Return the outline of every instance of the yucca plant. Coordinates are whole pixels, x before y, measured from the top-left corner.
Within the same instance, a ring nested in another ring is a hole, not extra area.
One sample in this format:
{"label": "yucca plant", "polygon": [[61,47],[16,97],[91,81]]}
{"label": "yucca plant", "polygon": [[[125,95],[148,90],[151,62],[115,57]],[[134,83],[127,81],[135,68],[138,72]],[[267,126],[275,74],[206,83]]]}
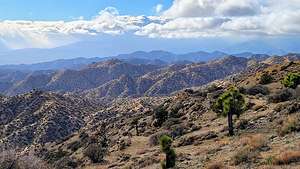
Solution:
{"label": "yucca plant", "polygon": [[245,100],[243,96],[236,87],[231,87],[230,89],[225,92],[220,96],[219,97],[213,107],[214,111],[220,115],[229,117],[228,118],[228,121],[229,135],[234,135],[233,119],[233,115],[237,115],[239,117],[244,110],[245,108]]}

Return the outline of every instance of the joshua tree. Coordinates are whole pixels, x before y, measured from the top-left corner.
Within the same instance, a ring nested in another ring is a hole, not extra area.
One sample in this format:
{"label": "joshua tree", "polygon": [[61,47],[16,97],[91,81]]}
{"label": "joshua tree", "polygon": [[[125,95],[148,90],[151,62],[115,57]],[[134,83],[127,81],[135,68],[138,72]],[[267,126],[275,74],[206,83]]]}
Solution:
{"label": "joshua tree", "polygon": [[237,88],[233,87],[231,87],[231,88],[221,95],[217,100],[213,107],[215,112],[224,116],[226,116],[228,117],[228,121],[229,135],[234,135],[233,120],[233,115],[237,115],[238,118],[240,115],[244,110],[245,106],[245,102],[244,98]]}
{"label": "joshua tree", "polygon": [[162,105],[158,106],[158,107],[154,109],[154,115],[155,121],[154,126],[157,127],[161,127],[164,122],[168,119],[168,111],[166,111],[165,107]]}
{"label": "joshua tree", "polygon": [[134,118],[132,122],[131,121],[132,127],[133,125],[136,131],[136,135],[139,136],[138,123],[139,119],[138,118]]}
{"label": "joshua tree", "polygon": [[160,142],[161,150],[165,153],[166,157],[165,161],[162,161],[161,165],[163,169],[171,168],[175,166],[176,159],[176,155],[175,151],[171,148],[172,144],[172,139],[169,137],[165,135],[164,135],[160,138]]}

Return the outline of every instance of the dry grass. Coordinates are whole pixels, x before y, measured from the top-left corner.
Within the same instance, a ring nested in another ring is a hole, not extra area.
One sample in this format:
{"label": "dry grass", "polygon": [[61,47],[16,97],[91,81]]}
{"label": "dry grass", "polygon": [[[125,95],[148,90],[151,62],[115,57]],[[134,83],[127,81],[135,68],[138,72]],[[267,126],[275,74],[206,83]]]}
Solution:
{"label": "dry grass", "polygon": [[294,162],[300,162],[300,151],[288,151],[281,153],[281,154],[274,158],[273,164],[276,165],[287,165]]}
{"label": "dry grass", "polygon": [[243,138],[240,140],[240,144],[244,146],[236,152],[232,158],[233,163],[234,165],[238,165],[242,163],[247,163],[251,161],[256,158],[257,158],[260,149],[266,146],[267,146],[267,141],[266,137],[261,134],[254,134],[256,135],[251,135]]}
{"label": "dry grass", "polygon": [[246,163],[251,161],[251,159],[255,157],[256,153],[252,151],[251,150],[249,147],[245,147],[241,149],[236,152],[232,158],[232,161],[234,165],[238,165],[242,163]]}
{"label": "dry grass", "polygon": [[281,127],[278,131],[278,134],[281,136],[283,136],[287,134],[295,131],[299,129],[300,123],[300,118],[296,115],[291,115],[293,116],[289,116],[283,123]]}
{"label": "dry grass", "polygon": [[229,168],[223,165],[224,164],[217,162],[219,163],[215,163],[209,164],[207,165],[206,169],[227,169]]}
{"label": "dry grass", "polygon": [[254,151],[263,148],[261,147],[265,147],[267,145],[267,141],[266,137],[261,134],[254,134],[256,135],[252,135],[242,139],[241,142],[242,145],[249,147],[251,151]]}

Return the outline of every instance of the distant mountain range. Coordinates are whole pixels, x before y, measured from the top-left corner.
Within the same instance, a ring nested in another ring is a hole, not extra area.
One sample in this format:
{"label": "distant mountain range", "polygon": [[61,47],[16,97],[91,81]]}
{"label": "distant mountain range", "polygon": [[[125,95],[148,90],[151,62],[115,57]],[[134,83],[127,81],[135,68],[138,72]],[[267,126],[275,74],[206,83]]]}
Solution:
{"label": "distant mountain range", "polygon": [[8,49],[4,44],[0,42],[0,64],[28,64],[52,61],[59,59],[69,59],[81,57],[101,57],[115,56],[122,53],[130,53],[136,51],[146,51],[157,50],[170,51],[174,53],[187,53],[193,51],[213,51],[218,50],[228,54],[233,54],[246,52],[257,53],[262,53],[270,55],[283,55],[289,52],[300,52],[299,47],[299,38],[295,37],[285,38],[278,38],[274,39],[270,38],[261,39],[263,38],[234,42],[229,42],[221,39],[207,38],[195,40],[181,39],[161,39],[129,36],[113,36],[99,35],[99,36],[70,44],[53,48],[38,48],[16,49]]}
{"label": "distant mountain range", "polygon": [[[62,60],[31,65],[7,66],[0,67],[0,93],[8,95],[13,95],[25,93],[35,89],[66,93],[74,93],[94,99],[111,98],[138,96],[147,96],[166,95],[179,90],[186,88],[202,85],[210,82],[242,71],[248,68],[248,65],[257,63],[266,64],[278,64],[288,61],[300,60],[300,54],[291,54],[284,56],[272,56],[256,54],[250,56],[251,53],[243,53],[239,55],[244,57],[231,56],[221,52],[215,52],[214,55],[210,53],[200,52],[178,55],[163,51],[154,51],[150,52],[135,52],[135,53],[106,58],[92,58],[88,59],[82,58],[67,60]],[[211,57],[211,61],[205,61],[202,59],[205,54],[205,59]],[[45,70],[50,68],[54,70]]]}
{"label": "distant mountain range", "polygon": [[[101,57],[85,58],[81,57],[72,59],[61,59],[47,62],[43,62],[34,64],[26,64],[4,65],[0,65],[0,70],[17,70],[26,71],[49,70],[72,69],[79,69],[85,66],[94,62],[98,62],[107,60],[112,59],[117,59],[133,64],[151,64],[156,65],[179,64],[186,64],[198,62],[204,62],[212,60],[221,58],[230,54],[218,51],[210,52],[212,53],[201,51],[183,54],[175,54],[170,52],[159,50],[154,51],[146,52],[144,51],[139,51],[127,54],[122,54],[114,56],[99,58]],[[233,54],[234,56],[243,57],[250,57],[255,54],[248,52],[246,53]]]}

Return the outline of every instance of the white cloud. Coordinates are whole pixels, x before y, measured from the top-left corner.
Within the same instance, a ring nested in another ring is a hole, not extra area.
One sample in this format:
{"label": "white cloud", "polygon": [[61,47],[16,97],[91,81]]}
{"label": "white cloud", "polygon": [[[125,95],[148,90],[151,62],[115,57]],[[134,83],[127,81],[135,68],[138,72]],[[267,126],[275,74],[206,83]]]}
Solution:
{"label": "white cloud", "polygon": [[229,21],[229,19],[223,18],[211,18],[205,17],[207,18],[178,18],[170,21],[163,24],[152,23],[145,26],[140,30],[135,33],[138,35],[147,36],[147,35],[152,38],[158,37],[169,38],[194,38],[212,36],[219,36],[225,34],[219,30],[219,27],[224,23],[228,21]]}
{"label": "white cloud", "polygon": [[150,24],[143,27],[135,34],[152,37],[179,38],[198,38],[210,36],[255,36],[259,35],[272,36],[282,36],[300,34],[300,0],[174,0],[173,4],[170,8],[163,12],[163,17],[168,18],[166,23],[158,24]]}
{"label": "white cloud", "polygon": [[15,49],[33,47],[54,47],[77,41],[83,36],[91,36],[99,34],[110,34],[115,36],[127,33],[132,33],[138,36],[144,36],[152,38],[190,38],[236,36],[257,36],[255,35],[273,36],[300,35],[300,0],[174,0],[173,4],[170,8],[163,11],[163,6],[159,3],[155,8],[156,12],[160,13],[162,16],[139,16],[121,15],[116,8],[109,7],[101,11],[98,15],[91,19],[87,20],[81,17],[76,20],[67,22],[61,21],[52,22],[32,21],[4,21],[0,22],[0,41],[9,47]]}
{"label": "white cloud", "polygon": [[164,12],[164,16],[172,18],[185,17],[198,17],[227,16],[239,16],[254,15],[260,12],[260,5],[258,1],[256,0],[174,0],[173,5],[169,9]]}
{"label": "white cloud", "polygon": [[163,5],[161,4],[157,4],[155,7],[155,11],[157,14],[161,13],[161,12],[163,9]]}
{"label": "white cloud", "polygon": [[[102,33],[107,34],[117,35],[122,34],[129,31],[135,31],[139,29],[144,24],[148,17],[142,16],[135,16],[119,15],[119,12],[115,8],[109,7],[99,12],[99,15],[90,20],[84,20],[81,18],[78,20],[68,22],[60,21],[55,22],[31,21],[4,21],[0,22],[0,39],[4,44],[10,48],[16,49],[23,48],[36,48],[53,47],[62,45],[76,41],[78,36],[83,34],[89,36]],[[59,41],[57,37],[61,37]]]}

